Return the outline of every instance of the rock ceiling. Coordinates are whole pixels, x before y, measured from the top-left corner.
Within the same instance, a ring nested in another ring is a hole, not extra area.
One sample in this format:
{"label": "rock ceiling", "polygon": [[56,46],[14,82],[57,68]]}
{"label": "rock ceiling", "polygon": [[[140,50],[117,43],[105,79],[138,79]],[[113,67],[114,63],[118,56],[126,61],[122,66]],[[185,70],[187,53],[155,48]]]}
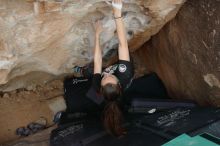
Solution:
{"label": "rock ceiling", "polygon": [[[56,76],[71,72],[71,68],[75,65],[82,65],[91,61],[94,58],[92,52],[94,44],[94,35],[93,22],[100,19],[105,29],[101,36],[101,44],[104,54],[110,50],[117,47],[118,42],[115,31],[116,30],[112,13],[111,7],[105,0],[40,0],[36,1],[30,0],[1,0],[0,3],[0,85],[0,91],[8,91],[20,88],[31,88],[38,84],[44,83]],[[134,51],[146,42],[151,36],[155,34],[170,20],[174,17],[185,0],[124,0],[123,14],[129,42],[130,51]]]}

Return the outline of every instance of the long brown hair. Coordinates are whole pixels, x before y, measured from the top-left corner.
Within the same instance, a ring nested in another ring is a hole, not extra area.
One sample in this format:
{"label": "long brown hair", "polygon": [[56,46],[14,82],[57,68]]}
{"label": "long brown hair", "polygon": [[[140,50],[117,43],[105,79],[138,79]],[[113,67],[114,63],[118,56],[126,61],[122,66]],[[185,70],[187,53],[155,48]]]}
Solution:
{"label": "long brown hair", "polygon": [[103,96],[104,96],[106,101],[106,105],[103,112],[103,120],[104,126],[108,133],[109,133],[112,135],[117,136],[117,137],[122,135],[125,134],[125,129],[122,128],[122,115],[123,117],[118,101],[119,96],[120,98],[121,93],[121,89],[119,84],[113,84],[109,83],[101,87],[101,92]]}

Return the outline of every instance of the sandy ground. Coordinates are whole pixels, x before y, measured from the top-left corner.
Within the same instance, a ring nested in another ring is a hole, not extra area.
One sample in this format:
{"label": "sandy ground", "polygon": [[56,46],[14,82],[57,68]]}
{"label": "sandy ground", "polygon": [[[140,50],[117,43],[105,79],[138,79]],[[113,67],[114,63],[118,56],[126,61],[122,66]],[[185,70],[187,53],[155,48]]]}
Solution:
{"label": "sandy ground", "polygon": [[58,97],[62,96],[63,92],[63,85],[61,80],[51,82],[43,87],[38,87],[33,91],[29,91],[22,89],[17,90],[9,93],[4,93],[4,94],[0,96],[0,143],[8,141],[19,138],[20,137],[16,136],[15,132],[18,127],[26,126],[31,122],[33,122],[37,120],[41,117],[43,117],[47,119],[48,126],[52,124],[54,122],[52,122],[54,114],[49,105],[50,101],[57,97]]}

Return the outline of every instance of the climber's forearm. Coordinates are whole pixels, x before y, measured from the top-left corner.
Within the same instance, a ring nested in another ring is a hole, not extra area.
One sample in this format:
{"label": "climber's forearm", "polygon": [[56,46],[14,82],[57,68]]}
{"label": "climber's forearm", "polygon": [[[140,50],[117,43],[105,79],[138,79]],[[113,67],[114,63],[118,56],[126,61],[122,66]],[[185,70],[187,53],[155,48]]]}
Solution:
{"label": "climber's forearm", "polygon": [[102,65],[102,53],[99,42],[99,35],[96,35],[95,40],[94,56],[94,74],[97,73],[101,73]]}
{"label": "climber's forearm", "polygon": [[119,55],[119,59],[121,60],[125,60],[130,61],[130,59],[128,45],[126,37],[126,33],[123,20],[122,18],[119,18],[115,19],[115,20],[117,31],[119,42],[119,51],[118,49]]}

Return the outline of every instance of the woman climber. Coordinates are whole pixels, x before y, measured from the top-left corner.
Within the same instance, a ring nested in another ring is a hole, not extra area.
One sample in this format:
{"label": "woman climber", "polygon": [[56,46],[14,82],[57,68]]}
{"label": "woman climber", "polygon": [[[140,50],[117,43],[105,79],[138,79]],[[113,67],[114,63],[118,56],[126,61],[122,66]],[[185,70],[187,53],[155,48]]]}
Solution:
{"label": "woman climber", "polygon": [[[104,30],[100,22],[96,22],[95,27],[96,32],[95,35],[94,59],[94,65],[92,69],[90,66],[82,67],[75,66],[74,71],[81,74],[83,77],[92,79],[92,87],[96,93],[104,97],[103,101],[105,102],[103,114],[103,118],[104,126],[108,132],[116,136],[124,135],[125,131],[121,126],[122,122],[122,113],[119,104],[120,97],[123,92],[130,84],[132,80],[133,74],[133,68],[132,64],[130,60],[128,45],[126,37],[126,33],[123,21],[122,10],[122,0],[112,0],[113,13],[115,22],[117,30],[118,40],[119,38],[118,53],[119,59],[118,63],[107,68],[102,71],[102,51],[100,47],[99,41],[100,33]],[[94,96],[89,99],[96,100]]]}

